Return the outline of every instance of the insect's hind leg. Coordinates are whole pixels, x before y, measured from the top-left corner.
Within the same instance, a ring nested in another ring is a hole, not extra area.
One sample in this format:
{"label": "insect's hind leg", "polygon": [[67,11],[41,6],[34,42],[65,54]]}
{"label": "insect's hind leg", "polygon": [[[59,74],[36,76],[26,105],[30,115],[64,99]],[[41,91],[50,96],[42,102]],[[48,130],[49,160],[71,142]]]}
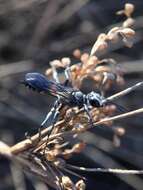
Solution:
{"label": "insect's hind leg", "polygon": [[41,124],[39,130],[39,139],[41,139],[41,130],[44,126],[46,123],[54,113],[54,116],[57,109],[57,107],[58,107],[60,103],[60,99],[57,100],[56,100],[54,104],[52,109],[50,111],[46,116],[42,123]]}
{"label": "insect's hind leg", "polygon": [[54,115],[52,119],[52,125],[50,126],[48,132],[50,136],[52,129],[53,131],[54,126],[58,119],[59,113],[60,115],[60,110],[62,107],[62,103],[58,103],[60,104],[56,107]]}
{"label": "insect's hind leg", "polygon": [[50,111],[46,116],[44,120],[41,124],[41,126],[42,128],[45,124],[54,113],[58,106],[60,102],[59,98],[58,100],[56,100],[54,104],[52,109]]}
{"label": "insect's hind leg", "polygon": [[48,129],[48,133],[47,140],[45,146],[44,151],[45,153],[46,149],[48,142],[49,137],[52,131],[57,120],[60,113],[60,109],[62,108],[62,103],[58,103],[60,104],[56,107],[53,119],[52,120],[52,124]]}

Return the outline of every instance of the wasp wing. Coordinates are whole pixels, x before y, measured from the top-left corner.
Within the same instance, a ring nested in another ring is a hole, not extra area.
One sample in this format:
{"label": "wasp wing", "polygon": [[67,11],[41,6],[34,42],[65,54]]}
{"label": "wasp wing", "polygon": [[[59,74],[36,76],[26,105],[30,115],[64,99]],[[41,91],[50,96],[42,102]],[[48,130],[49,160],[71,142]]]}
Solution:
{"label": "wasp wing", "polygon": [[68,99],[70,95],[73,90],[72,88],[68,88],[61,84],[47,79],[45,76],[39,73],[27,73],[25,76],[24,84],[27,86],[28,86],[34,90],[38,91],[39,92],[44,92],[54,96],[58,96],[58,95],[63,97],[67,99]]}

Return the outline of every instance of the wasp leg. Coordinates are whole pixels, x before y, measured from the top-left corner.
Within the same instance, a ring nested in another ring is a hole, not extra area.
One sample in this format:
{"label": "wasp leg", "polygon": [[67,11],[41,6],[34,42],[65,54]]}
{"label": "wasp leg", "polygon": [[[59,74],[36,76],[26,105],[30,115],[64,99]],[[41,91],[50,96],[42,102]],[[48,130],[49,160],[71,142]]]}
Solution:
{"label": "wasp leg", "polygon": [[[44,128],[44,126],[49,119],[53,114],[55,115],[56,110],[58,106],[60,103],[60,99],[56,100],[54,104],[52,109],[50,111],[46,116],[44,120],[41,124],[39,130],[39,141],[41,138],[41,130],[43,126]],[[50,129],[49,128],[49,130],[50,130]]]}
{"label": "wasp leg", "polygon": [[54,81],[55,80],[58,84],[60,82],[59,79],[56,67],[52,66],[53,74]]}
{"label": "wasp leg", "polygon": [[88,120],[92,128],[93,124],[93,121],[91,116],[89,110],[88,106],[85,104],[84,105],[84,109],[88,117]]}
{"label": "wasp leg", "polygon": [[65,74],[66,79],[64,83],[64,86],[68,86],[71,81],[71,71],[69,66],[67,66],[64,72]]}
{"label": "wasp leg", "polygon": [[57,100],[56,100],[54,104],[52,109],[50,111],[46,116],[44,120],[41,124],[41,126],[42,128],[45,124],[54,113],[56,110],[60,102],[60,99],[59,99]]}
{"label": "wasp leg", "polygon": [[55,112],[53,117],[52,120],[52,124],[48,129],[48,133],[47,140],[45,146],[44,151],[45,153],[46,149],[48,142],[49,137],[52,131],[57,120],[60,113],[60,109],[62,108],[62,104],[60,102],[59,105],[55,108]]}
{"label": "wasp leg", "polygon": [[52,121],[52,125],[49,127],[48,132],[50,136],[52,129],[53,131],[54,126],[58,119],[60,112],[61,107],[62,109],[62,104],[60,103],[55,110],[54,117],[53,115]]}
{"label": "wasp leg", "polygon": [[72,81],[71,80],[71,71],[69,66],[67,66],[65,70],[65,74],[66,80]]}

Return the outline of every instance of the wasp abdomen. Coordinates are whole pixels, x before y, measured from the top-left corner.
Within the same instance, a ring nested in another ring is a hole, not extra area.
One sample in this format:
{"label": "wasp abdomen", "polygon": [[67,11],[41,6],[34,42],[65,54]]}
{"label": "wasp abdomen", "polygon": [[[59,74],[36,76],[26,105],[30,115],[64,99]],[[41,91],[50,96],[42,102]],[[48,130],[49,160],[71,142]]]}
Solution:
{"label": "wasp abdomen", "polygon": [[48,79],[42,75],[38,73],[27,73],[25,76],[25,78],[23,82],[24,85],[35,91],[40,92],[46,92],[48,87],[47,82]]}

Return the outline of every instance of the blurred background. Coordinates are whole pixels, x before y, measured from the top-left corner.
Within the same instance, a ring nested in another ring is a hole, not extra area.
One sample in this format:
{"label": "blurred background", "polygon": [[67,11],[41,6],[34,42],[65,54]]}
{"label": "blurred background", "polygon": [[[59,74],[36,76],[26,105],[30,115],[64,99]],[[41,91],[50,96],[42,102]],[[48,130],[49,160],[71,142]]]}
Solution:
{"label": "blurred background", "polygon": [[[79,48],[84,52],[89,52],[97,37],[102,32],[106,32],[111,28],[125,19],[123,16],[116,16],[116,11],[123,9],[125,3],[133,3],[135,6],[135,11],[133,16],[136,20],[135,27],[137,34],[135,39],[133,48],[124,48],[120,44],[113,50],[103,57],[111,57],[121,64],[126,71],[125,77],[126,83],[124,87],[130,86],[143,79],[143,1],[139,0],[126,1],[122,0],[55,0],[0,0],[0,139],[6,143],[11,145],[25,138],[24,135],[28,130],[29,134],[34,134],[54,100],[50,97],[46,97],[28,90],[23,86],[20,83],[26,73],[34,71],[44,73],[49,66],[50,61],[64,57],[72,57],[72,53],[74,49]],[[120,126],[126,128],[126,133],[121,139],[121,143],[120,147],[115,147],[113,143],[113,134],[107,128],[93,129],[81,137],[89,144],[81,156],[76,156],[69,161],[75,165],[90,167],[121,168],[136,169],[143,169],[143,120],[142,115],[135,117],[115,122],[115,126]],[[143,176],[123,175],[97,174],[86,172],[88,173],[79,173],[87,178],[87,189],[116,190],[143,190]],[[46,190],[48,187],[36,178],[29,178],[18,169],[7,161],[1,158],[0,161],[0,190]],[[142,107],[143,90],[141,88],[133,92],[128,96],[123,97],[117,102],[130,110]]]}

